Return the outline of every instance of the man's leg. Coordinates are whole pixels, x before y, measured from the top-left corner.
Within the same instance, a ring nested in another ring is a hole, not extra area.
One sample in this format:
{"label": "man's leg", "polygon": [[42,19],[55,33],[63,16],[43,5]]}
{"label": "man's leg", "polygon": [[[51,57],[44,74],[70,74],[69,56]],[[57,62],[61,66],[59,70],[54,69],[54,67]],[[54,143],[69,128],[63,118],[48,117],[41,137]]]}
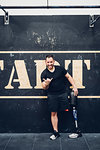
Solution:
{"label": "man's leg", "polygon": [[53,140],[57,139],[60,135],[59,136],[58,127],[58,119],[57,112],[51,112],[51,122],[53,127],[54,133],[53,131],[53,135],[50,136],[50,139]]}
{"label": "man's leg", "polygon": [[53,128],[57,133],[58,131],[58,119],[57,112],[51,112],[51,121]]}

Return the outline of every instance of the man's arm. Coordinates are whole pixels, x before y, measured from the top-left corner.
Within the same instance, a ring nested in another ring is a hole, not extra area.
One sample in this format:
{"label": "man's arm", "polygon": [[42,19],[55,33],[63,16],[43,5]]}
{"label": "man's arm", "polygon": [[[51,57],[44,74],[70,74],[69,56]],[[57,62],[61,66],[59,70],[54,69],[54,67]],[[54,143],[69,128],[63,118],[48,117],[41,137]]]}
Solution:
{"label": "man's arm", "polygon": [[47,80],[43,79],[45,81],[42,82],[42,86],[44,90],[47,90],[49,87],[49,85],[53,78],[49,79],[50,78],[45,79]]}
{"label": "man's arm", "polygon": [[65,76],[71,84],[73,87],[75,97],[76,96],[78,95],[78,90],[75,84],[74,80],[68,72]]}

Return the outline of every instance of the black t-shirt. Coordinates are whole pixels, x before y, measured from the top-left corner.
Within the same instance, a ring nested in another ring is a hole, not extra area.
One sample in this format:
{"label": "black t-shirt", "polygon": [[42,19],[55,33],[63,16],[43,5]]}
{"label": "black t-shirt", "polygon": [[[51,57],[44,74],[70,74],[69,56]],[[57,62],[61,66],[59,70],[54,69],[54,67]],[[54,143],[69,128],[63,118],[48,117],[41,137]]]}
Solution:
{"label": "black t-shirt", "polygon": [[49,79],[53,78],[51,82],[47,91],[48,94],[59,94],[67,92],[66,91],[66,87],[67,87],[66,83],[66,79],[65,75],[67,74],[67,70],[64,69],[66,68],[59,66],[55,66],[55,71],[54,72],[50,72],[47,68],[41,73],[41,80],[43,83],[43,77],[44,79],[51,78]]}

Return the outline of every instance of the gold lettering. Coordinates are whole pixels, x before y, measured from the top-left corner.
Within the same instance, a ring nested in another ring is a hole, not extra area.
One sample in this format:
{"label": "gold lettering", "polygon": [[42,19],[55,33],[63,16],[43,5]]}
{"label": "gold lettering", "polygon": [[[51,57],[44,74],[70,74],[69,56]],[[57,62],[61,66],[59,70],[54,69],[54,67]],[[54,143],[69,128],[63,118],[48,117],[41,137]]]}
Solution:
{"label": "gold lettering", "polygon": [[71,60],[65,60],[65,69],[67,70],[69,65],[71,62]]}
{"label": "gold lettering", "polygon": [[84,62],[86,65],[88,70],[90,70],[90,60],[84,60]]}
{"label": "gold lettering", "polygon": [[45,64],[45,60],[35,60],[33,61],[37,64],[35,64],[36,68],[36,86],[33,88],[38,89],[42,89],[40,76],[41,76],[42,71],[46,68]]}
{"label": "gold lettering", "polygon": [[84,86],[83,85],[83,60],[72,60],[72,71],[73,77],[77,87],[78,88],[82,89],[86,87]]}
{"label": "gold lettering", "polygon": [[[77,88],[83,89],[86,87],[84,86],[83,85],[83,60],[72,60],[72,69],[73,77],[75,81]],[[84,60],[84,62],[86,65],[88,70],[90,70],[90,60]],[[72,88],[72,87],[71,86],[71,88]]]}
{"label": "gold lettering", "polygon": [[0,60],[0,69],[3,70],[4,70],[4,61],[2,60]]}
{"label": "gold lettering", "polygon": [[[28,76],[28,75],[24,61],[25,60],[15,60],[14,65],[15,63],[15,67],[13,66],[11,74],[8,85],[4,88],[7,89],[13,89],[15,88],[11,85],[12,81],[15,82],[19,82],[20,86],[17,88],[22,89],[32,89],[32,85],[31,87],[30,82]],[[15,72],[15,68],[17,73],[18,77],[18,79],[13,79],[14,74]]]}

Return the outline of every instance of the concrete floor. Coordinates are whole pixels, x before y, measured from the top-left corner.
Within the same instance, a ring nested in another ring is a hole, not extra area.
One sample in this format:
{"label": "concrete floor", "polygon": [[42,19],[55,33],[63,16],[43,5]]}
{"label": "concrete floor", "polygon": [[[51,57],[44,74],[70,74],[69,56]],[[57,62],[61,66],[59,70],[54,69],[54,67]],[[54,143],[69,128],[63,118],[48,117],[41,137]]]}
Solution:
{"label": "concrete floor", "polygon": [[76,139],[69,139],[68,137],[68,133],[61,133],[61,137],[54,141],[52,141],[49,139],[49,135],[50,137],[51,133],[42,133],[38,134],[32,133],[15,134],[7,133],[9,134],[4,133],[2,134],[0,134],[0,150],[100,150],[100,133],[92,133],[82,134],[83,136]]}

